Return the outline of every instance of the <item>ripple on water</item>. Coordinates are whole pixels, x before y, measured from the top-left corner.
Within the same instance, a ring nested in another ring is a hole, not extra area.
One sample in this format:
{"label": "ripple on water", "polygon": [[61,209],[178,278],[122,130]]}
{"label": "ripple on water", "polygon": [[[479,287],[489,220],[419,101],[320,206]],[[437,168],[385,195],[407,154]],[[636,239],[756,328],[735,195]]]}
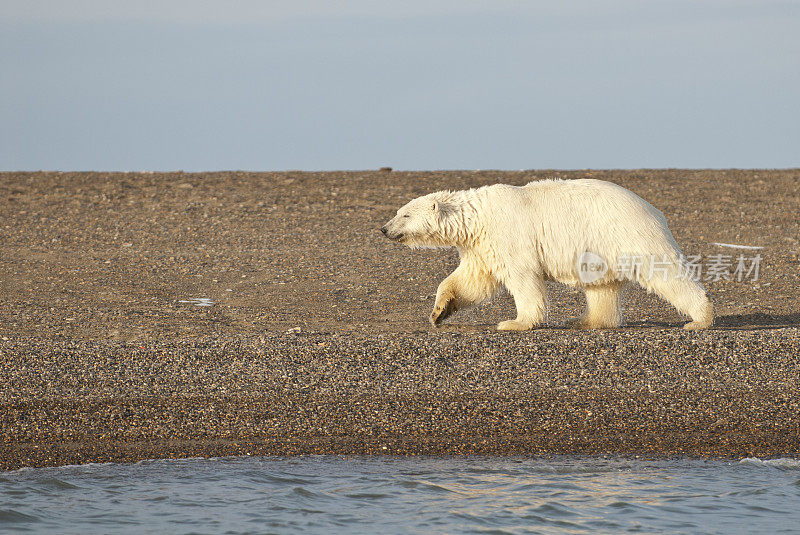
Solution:
{"label": "ripple on water", "polygon": [[69,490],[80,489],[80,487],[66,481],[52,477],[54,478],[45,478],[38,481],[37,487],[42,489]]}
{"label": "ripple on water", "polygon": [[4,524],[31,523],[40,520],[35,516],[22,513],[13,509],[0,509],[0,527]]}
{"label": "ripple on water", "polygon": [[745,458],[738,462],[739,464],[757,467],[765,467],[786,470],[800,470],[800,460],[786,458],[768,459],[764,460],[757,458]]}
{"label": "ripple on water", "polygon": [[445,486],[421,480],[403,480],[399,482],[400,486],[407,489],[413,489],[440,494],[444,494],[457,493],[458,491],[449,488]]}

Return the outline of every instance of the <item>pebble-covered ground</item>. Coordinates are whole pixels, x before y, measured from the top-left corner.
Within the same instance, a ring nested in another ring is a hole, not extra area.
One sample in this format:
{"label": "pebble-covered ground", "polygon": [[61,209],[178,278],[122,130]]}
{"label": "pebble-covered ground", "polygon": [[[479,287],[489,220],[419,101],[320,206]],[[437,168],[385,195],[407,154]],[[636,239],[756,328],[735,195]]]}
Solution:
{"label": "pebble-covered ground", "polygon": [[[800,170],[624,171],[222,173],[0,173],[0,468],[165,457],[276,453],[569,453],[731,456],[800,455],[800,283]],[[458,263],[455,251],[411,251],[387,240],[376,230],[408,199],[438,189],[458,189],[499,182],[518,184],[545,177],[609,179],[634,191],[663,211],[685,253],[730,266],[730,278],[704,282],[718,307],[716,328],[696,334],[679,329],[684,321],[669,305],[633,287],[625,295],[626,327],[617,330],[575,331],[562,328],[566,319],[581,312],[582,298],[578,291],[552,284],[548,326],[527,333],[499,333],[492,328],[498,321],[514,317],[513,303],[506,295],[433,329],[426,321],[437,285]],[[756,253],[762,255],[758,280],[734,273],[739,255],[744,254],[749,268]],[[732,249],[714,243],[744,245],[763,249]]]}

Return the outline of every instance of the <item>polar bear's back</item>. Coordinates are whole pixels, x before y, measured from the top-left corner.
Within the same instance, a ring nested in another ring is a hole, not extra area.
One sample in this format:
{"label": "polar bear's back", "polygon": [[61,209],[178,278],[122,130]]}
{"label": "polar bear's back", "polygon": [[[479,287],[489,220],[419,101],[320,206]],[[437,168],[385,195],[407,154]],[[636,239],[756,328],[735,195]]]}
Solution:
{"label": "polar bear's back", "polygon": [[[521,188],[526,198],[549,216],[546,220],[555,222],[578,220],[589,227],[600,225],[606,233],[609,229],[608,225],[620,226],[627,234],[646,223],[661,228],[666,226],[666,220],[661,212],[633,192],[610,182],[592,179],[580,179],[576,180],[549,180],[529,183]],[[566,209],[572,215],[564,217]]]}
{"label": "polar bear's back", "polygon": [[521,187],[503,185],[489,186],[486,190],[488,205],[494,207],[490,216],[497,221],[492,228],[503,229],[504,237],[494,236],[495,240],[509,239],[515,241],[504,245],[521,251],[528,247],[535,247],[534,255],[542,262],[541,268],[553,279],[574,282],[576,257],[586,251],[599,254],[609,262],[609,267],[614,271],[616,259],[622,256],[667,257],[674,261],[681,252],[669,229],[662,213],[636,194],[615,184],[599,180],[581,179],[576,180],[548,180],[533,182]]}

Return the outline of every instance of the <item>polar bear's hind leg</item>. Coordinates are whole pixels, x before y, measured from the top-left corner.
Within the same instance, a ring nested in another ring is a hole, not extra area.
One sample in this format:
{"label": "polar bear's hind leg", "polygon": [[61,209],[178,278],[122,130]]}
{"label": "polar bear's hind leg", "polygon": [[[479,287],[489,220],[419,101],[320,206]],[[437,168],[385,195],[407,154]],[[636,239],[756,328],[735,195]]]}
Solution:
{"label": "polar bear's hind leg", "polygon": [[685,330],[701,330],[709,328],[713,324],[714,316],[714,308],[703,287],[697,282],[690,279],[680,278],[674,278],[666,280],[656,277],[651,280],[649,286],[652,291],[670,303],[681,313],[691,317],[693,321],[683,326]]}
{"label": "polar bear's hind leg", "polygon": [[619,302],[620,292],[623,285],[619,282],[612,283],[596,286],[585,287],[586,310],[582,316],[568,321],[567,326],[571,328],[596,329],[619,327],[622,323],[622,315]]}

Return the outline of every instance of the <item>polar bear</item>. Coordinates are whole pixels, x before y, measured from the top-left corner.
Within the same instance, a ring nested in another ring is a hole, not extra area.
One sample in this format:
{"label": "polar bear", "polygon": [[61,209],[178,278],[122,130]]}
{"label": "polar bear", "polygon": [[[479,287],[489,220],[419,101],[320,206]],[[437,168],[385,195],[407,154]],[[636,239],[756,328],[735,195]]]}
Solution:
{"label": "polar bear", "polygon": [[439,285],[430,321],[435,326],[454,313],[488,300],[504,287],[513,296],[518,317],[498,323],[498,330],[527,330],[541,324],[546,316],[546,281],[551,280],[584,289],[587,308],[581,317],[569,321],[568,326],[579,328],[615,328],[623,323],[618,299],[623,286],[631,281],[660,296],[693,320],[683,327],[689,330],[706,329],[713,323],[713,306],[702,286],[690,276],[691,266],[684,258],[661,212],[631,191],[612,183],[594,179],[562,180],[537,180],[522,187],[498,184],[462,191],[442,191],[416,198],[398,210],[397,214],[380,229],[386,237],[411,247],[456,247],[460,256],[460,265]]}

